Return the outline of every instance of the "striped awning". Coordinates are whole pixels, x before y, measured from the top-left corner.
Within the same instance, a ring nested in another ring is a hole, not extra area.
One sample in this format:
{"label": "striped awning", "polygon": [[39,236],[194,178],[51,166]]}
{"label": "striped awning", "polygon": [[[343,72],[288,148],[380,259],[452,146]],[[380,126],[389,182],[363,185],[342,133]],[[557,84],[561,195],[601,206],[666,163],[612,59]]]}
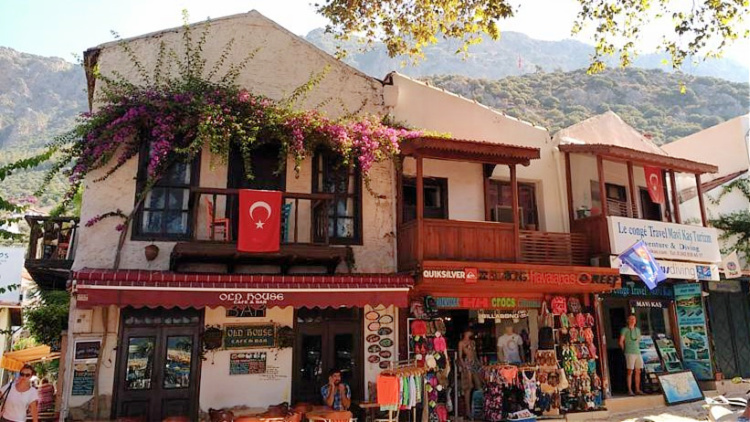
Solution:
{"label": "striped awning", "polygon": [[393,305],[407,308],[409,291],[413,286],[413,278],[405,275],[390,274],[300,275],[260,275],[181,273],[137,270],[101,270],[95,269],[73,272],[73,289],[76,299],[76,306],[82,309],[110,305],[140,307],[172,307],[187,308],[252,306],[279,307],[362,307],[366,305]]}

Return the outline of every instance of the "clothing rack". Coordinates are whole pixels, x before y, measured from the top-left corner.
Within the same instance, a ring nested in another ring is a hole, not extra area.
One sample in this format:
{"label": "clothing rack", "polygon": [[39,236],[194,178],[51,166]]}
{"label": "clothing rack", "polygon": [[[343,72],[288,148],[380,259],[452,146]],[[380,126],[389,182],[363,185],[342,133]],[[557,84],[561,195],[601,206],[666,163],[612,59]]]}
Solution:
{"label": "clothing rack", "polygon": [[[391,367],[380,372],[381,375],[395,376],[404,375],[420,375],[423,377],[422,386],[423,395],[426,394],[425,385],[426,387],[426,378],[425,376],[429,369],[425,367],[418,367],[415,359],[408,359],[394,362],[388,361]],[[388,412],[388,421],[390,422],[397,421],[400,410],[395,410],[395,419],[394,416],[394,411],[389,409]],[[416,406],[412,410],[412,420],[416,422]],[[421,402],[426,403],[424,396]]]}

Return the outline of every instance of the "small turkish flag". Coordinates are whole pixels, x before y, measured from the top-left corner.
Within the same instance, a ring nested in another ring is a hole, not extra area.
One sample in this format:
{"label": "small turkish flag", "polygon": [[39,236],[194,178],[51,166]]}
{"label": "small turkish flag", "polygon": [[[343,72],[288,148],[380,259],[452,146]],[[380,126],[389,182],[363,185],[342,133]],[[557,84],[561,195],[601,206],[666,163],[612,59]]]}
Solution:
{"label": "small turkish flag", "polygon": [[663,184],[662,173],[661,169],[656,167],[644,166],[645,176],[649,194],[651,199],[654,203],[663,204],[665,203]]}
{"label": "small turkish flag", "polygon": [[241,252],[278,252],[280,248],[280,235],[282,194],[278,191],[240,190],[239,195],[239,222],[237,250]]}

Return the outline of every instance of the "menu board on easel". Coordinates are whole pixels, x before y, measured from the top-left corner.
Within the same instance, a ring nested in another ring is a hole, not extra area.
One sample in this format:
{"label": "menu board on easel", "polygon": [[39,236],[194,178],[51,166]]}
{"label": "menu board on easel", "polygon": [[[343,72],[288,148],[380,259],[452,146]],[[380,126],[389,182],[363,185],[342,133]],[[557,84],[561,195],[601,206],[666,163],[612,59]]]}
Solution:
{"label": "menu board on easel", "polygon": [[80,364],[75,364],[73,370],[72,389],[71,396],[86,396],[93,395],[94,390],[96,366],[95,364],[85,363]]}
{"label": "menu board on easel", "polygon": [[658,338],[655,342],[667,372],[678,372],[684,369],[678,353],[674,343],[670,338]]}

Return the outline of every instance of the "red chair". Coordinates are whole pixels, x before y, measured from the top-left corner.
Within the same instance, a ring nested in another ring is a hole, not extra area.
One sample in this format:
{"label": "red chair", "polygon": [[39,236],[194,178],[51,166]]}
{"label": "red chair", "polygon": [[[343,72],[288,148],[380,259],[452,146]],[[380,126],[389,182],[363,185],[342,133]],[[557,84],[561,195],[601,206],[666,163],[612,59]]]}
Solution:
{"label": "red chair", "polygon": [[228,241],[231,239],[230,232],[231,223],[231,219],[227,218],[215,218],[214,211],[214,205],[212,201],[208,198],[204,198],[208,210],[207,227],[210,238],[214,240],[217,228],[221,229],[221,233],[224,241]]}

